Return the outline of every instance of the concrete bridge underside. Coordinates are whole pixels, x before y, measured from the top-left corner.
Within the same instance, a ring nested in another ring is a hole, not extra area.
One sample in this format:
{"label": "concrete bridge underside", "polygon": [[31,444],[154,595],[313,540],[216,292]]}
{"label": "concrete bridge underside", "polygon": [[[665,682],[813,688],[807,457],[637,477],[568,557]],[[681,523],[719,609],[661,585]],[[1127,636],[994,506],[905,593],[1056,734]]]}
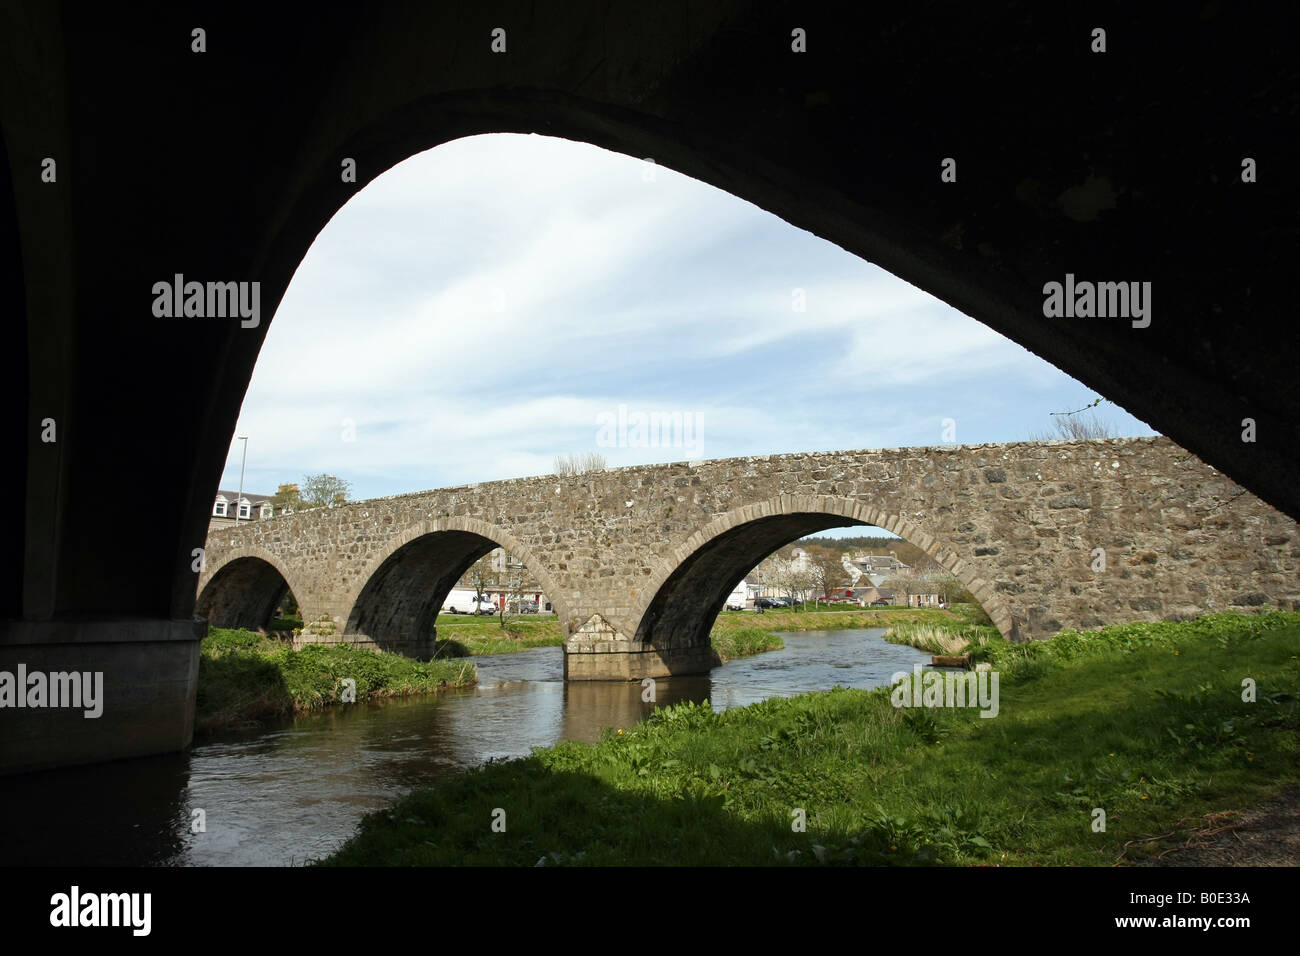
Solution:
{"label": "concrete bridge underside", "polygon": [[432,651],[437,611],[454,582],[475,559],[500,544],[526,563],[550,597],[566,635],[566,676],[570,679],[633,679],[705,672],[713,665],[708,632],[734,585],[764,557],[799,537],[837,526],[875,525],[917,544],[969,588],[1003,634],[1012,639],[1044,638],[1064,627],[1183,617],[1225,608],[1294,607],[1300,599],[1300,539],[1294,522],[1166,439],[1149,438],[815,453],[628,468],[567,478],[546,477],[490,483],[366,501],[211,532],[197,605],[214,626],[263,626],[271,599],[291,587],[303,612],[307,641],[357,643],[424,657]]}
{"label": "concrete bridge underside", "polygon": [[[1014,1],[993,11],[963,3],[922,7],[680,0],[649,5],[578,1],[555,8],[516,0],[487,5],[386,3],[301,10],[220,5],[198,9],[147,0],[123,18],[116,8],[11,0],[0,6],[0,207],[0,309],[7,341],[0,353],[0,413],[15,436],[0,476],[0,500],[17,505],[0,545],[0,667],[95,663],[106,670],[106,713],[93,727],[67,714],[0,712],[0,770],[177,750],[189,742],[197,662],[193,563],[252,369],[276,306],[315,234],[360,187],[411,154],[466,135],[508,131],[564,136],[655,161],[728,191],[889,270],[1052,361],[1292,517],[1300,514],[1300,405],[1290,350],[1252,341],[1257,329],[1287,328],[1294,318],[1294,116],[1300,107],[1287,6],[1242,16],[1228,7],[1111,11],[1107,53],[1091,52],[1093,23],[1069,7]],[[1069,273],[1095,281],[1151,281],[1153,322],[1044,320],[1042,286]],[[262,321],[154,318],[151,285],[179,273],[200,281],[260,281]],[[506,29],[508,52],[492,53],[491,32]],[[343,159],[355,159],[358,182],[342,182]],[[946,157],[957,160],[956,182],[939,178]],[[791,50],[792,29],[806,31],[806,53]],[[194,28],[206,30],[207,52],[192,52]],[[1242,182],[1244,159],[1258,163],[1256,182]],[[1241,442],[1245,418],[1257,423],[1257,441]]]}

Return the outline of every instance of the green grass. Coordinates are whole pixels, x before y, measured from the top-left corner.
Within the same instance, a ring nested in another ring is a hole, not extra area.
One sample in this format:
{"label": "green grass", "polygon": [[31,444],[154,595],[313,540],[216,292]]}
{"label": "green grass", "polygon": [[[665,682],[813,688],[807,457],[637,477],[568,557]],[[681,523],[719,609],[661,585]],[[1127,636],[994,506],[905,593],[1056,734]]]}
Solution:
{"label": "green grass", "polygon": [[[438,616],[436,657],[449,658],[518,652],[537,647],[564,645],[564,635],[557,619],[553,616],[536,619],[532,616],[507,619],[504,630],[496,617]],[[711,634],[712,645],[721,662],[784,647],[784,642],[768,628],[748,626],[755,616],[750,615],[737,621],[722,624],[716,623]]]}
{"label": "green grass", "polygon": [[477,679],[473,664],[447,661],[420,662],[398,655],[344,645],[307,645],[296,651],[282,642],[245,630],[213,629],[201,644],[196,707],[196,730],[205,731],[250,724],[322,708],[341,702],[346,678],[355,682],[356,703],[375,698],[435,693],[445,688],[472,685]]}
{"label": "green grass", "polygon": [[541,646],[561,646],[564,642],[563,631],[555,615],[507,617],[504,629],[498,616],[440,615],[437,619],[436,658],[460,657],[518,652]]}
{"label": "green grass", "polygon": [[951,620],[922,619],[906,620],[890,628],[883,637],[889,642],[909,645],[934,654],[951,655],[963,653],[973,646],[980,646],[992,641],[1002,641],[1001,636],[981,607],[974,604],[957,604],[952,606],[952,616]]}
{"label": "green grass", "polygon": [[723,630],[715,630],[711,632],[711,644],[719,662],[724,663],[733,659],[750,656],[767,651],[781,649],[785,646],[783,639],[777,634],[765,629],[749,627],[751,628],[731,628]]}
{"label": "green grass", "polygon": [[936,655],[957,655],[985,645],[991,641],[1003,642],[997,628],[989,624],[970,623],[962,621],[949,622],[908,622],[897,625],[885,633],[884,637],[887,642],[909,645]]}
{"label": "green grass", "polygon": [[[490,764],[410,794],[390,809],[366,816],[355,836],[326,862],[338,864],[803,864],[812,863],[1106,865],[1155,853],[1161,841],[1127,846],[1132,840],[1174,832],[1178,841],[1208,813],[1257,805],[1300,777],[1296,688],[1300,675],[1300,612],[1215,616],[1191,622],[1119,625],[1024,646],[992,639],[976,650],[1000,672],[1000,715],[988,720],[973,709],[894,708],[887,688],[869,692],[840,689],[715,713],[706,704],[669,707],[622,734],[610,732],[597,744],[565,743],[520,760]],[[1257,702],[1242,702],[1242,678],[1257,682]],[[507,832],[492,831],[493,811],[506,811]],[[1094,807],[1107,814],[1106,831],[1093,832]],[[806,813],[806,832],[791,831],[795,810]]]}
{"label": "green grass", "polygon": [[904,623],[927,623],[960,624],[968,622],[973,612],[964,611],[962,606],[955,606],[952,610],[930,608],[858,609],[834,612],[822,611],[801,612],[784,609],[769,610],[762,614],[750,612],[722,612],[714,623],[713,630],[714,634],[728,630],[754,628],[789,631],[887,628]]}

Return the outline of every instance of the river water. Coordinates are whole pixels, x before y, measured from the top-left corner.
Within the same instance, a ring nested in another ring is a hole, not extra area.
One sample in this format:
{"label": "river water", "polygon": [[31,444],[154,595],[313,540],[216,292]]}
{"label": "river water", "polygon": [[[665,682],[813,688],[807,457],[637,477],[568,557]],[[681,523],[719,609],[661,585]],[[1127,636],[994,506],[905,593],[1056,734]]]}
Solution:
{"label": "river water", "polygon": [[[408,789],[492,760],[527,755],[533,746],[549,746],[561,740],[597,740],[603,727],[629,727],[658,707],[684,700],[710,700],[716,710],[841,686],[866,689],[888,683],[891,674],[930,660],[925,652],[882,640],[883,629],[784,633],[785,649],[723,664],[708,676],[658,680],[655,703],[642,702],[642,687],[637,683],[563,682],[562,648],[548,647],[520,653],[477,657],[479,686],[435,697],[349,706],[248,732],[205,737],[185,753],[5,778],[0,793],[0,830],[26,823],[0,840],[0,863],[31,865],[298,865],[333,852],[350,836],[362,814],[385,806]],[[202,811],[203,832],[193,833],[196,811]]]}

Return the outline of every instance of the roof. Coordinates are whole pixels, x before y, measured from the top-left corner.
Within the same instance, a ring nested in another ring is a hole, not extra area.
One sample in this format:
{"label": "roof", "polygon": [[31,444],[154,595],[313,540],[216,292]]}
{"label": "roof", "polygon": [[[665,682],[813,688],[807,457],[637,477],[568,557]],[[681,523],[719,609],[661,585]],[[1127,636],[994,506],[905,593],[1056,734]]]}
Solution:
{"label": "roof", "polygon": [[853,564],[862,570],[867,571],[887,569],[891,570],[908,567],[892,555],[865,555],[853,560]]}
{"label": "roof", "polygon": [[873,600],[882,599],[892,603],[896,598],[896,594],[894,590],[879,588],[874,586],[866,587],[859,586],[850,589],[854,598]]}
{"label": "roof", "polygon": [[[245,491],[242,495],[243,499],[247,500],[251,505],[259,505],[263,502],[271,500],[274,496],[270,495],[266,495]],[[219,490],[216,496],[224,496],[228,501],[233,502],[239,495],[239,491],[227,490]]]}

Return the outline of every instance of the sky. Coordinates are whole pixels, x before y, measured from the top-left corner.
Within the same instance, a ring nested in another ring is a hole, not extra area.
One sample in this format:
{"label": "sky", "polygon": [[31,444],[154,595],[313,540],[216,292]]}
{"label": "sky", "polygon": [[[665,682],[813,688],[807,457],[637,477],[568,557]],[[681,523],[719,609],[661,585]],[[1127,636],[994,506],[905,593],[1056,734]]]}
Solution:
{"label": "sky", "polygon": [[[235,431],[248,439],[244,490],[265,494],[321,471],[347,479],[357,499],[554,472],[557,455],[601,454],[609,467],[778,453],[1023,440],[1051,429],[1051,413],[1081,408],[1098,394],[998,333],[880,268],[737,197],[660,166],[578,142],[534,135],[496,134],[460,139],[411,157],[364,186],[324,227],[302,261],[269,327]],[[1109,402],[1099,415],[1120,435],[1149,435],[1154,430]],[[243,441],[233,441],[220,487],[238,489]]]}

